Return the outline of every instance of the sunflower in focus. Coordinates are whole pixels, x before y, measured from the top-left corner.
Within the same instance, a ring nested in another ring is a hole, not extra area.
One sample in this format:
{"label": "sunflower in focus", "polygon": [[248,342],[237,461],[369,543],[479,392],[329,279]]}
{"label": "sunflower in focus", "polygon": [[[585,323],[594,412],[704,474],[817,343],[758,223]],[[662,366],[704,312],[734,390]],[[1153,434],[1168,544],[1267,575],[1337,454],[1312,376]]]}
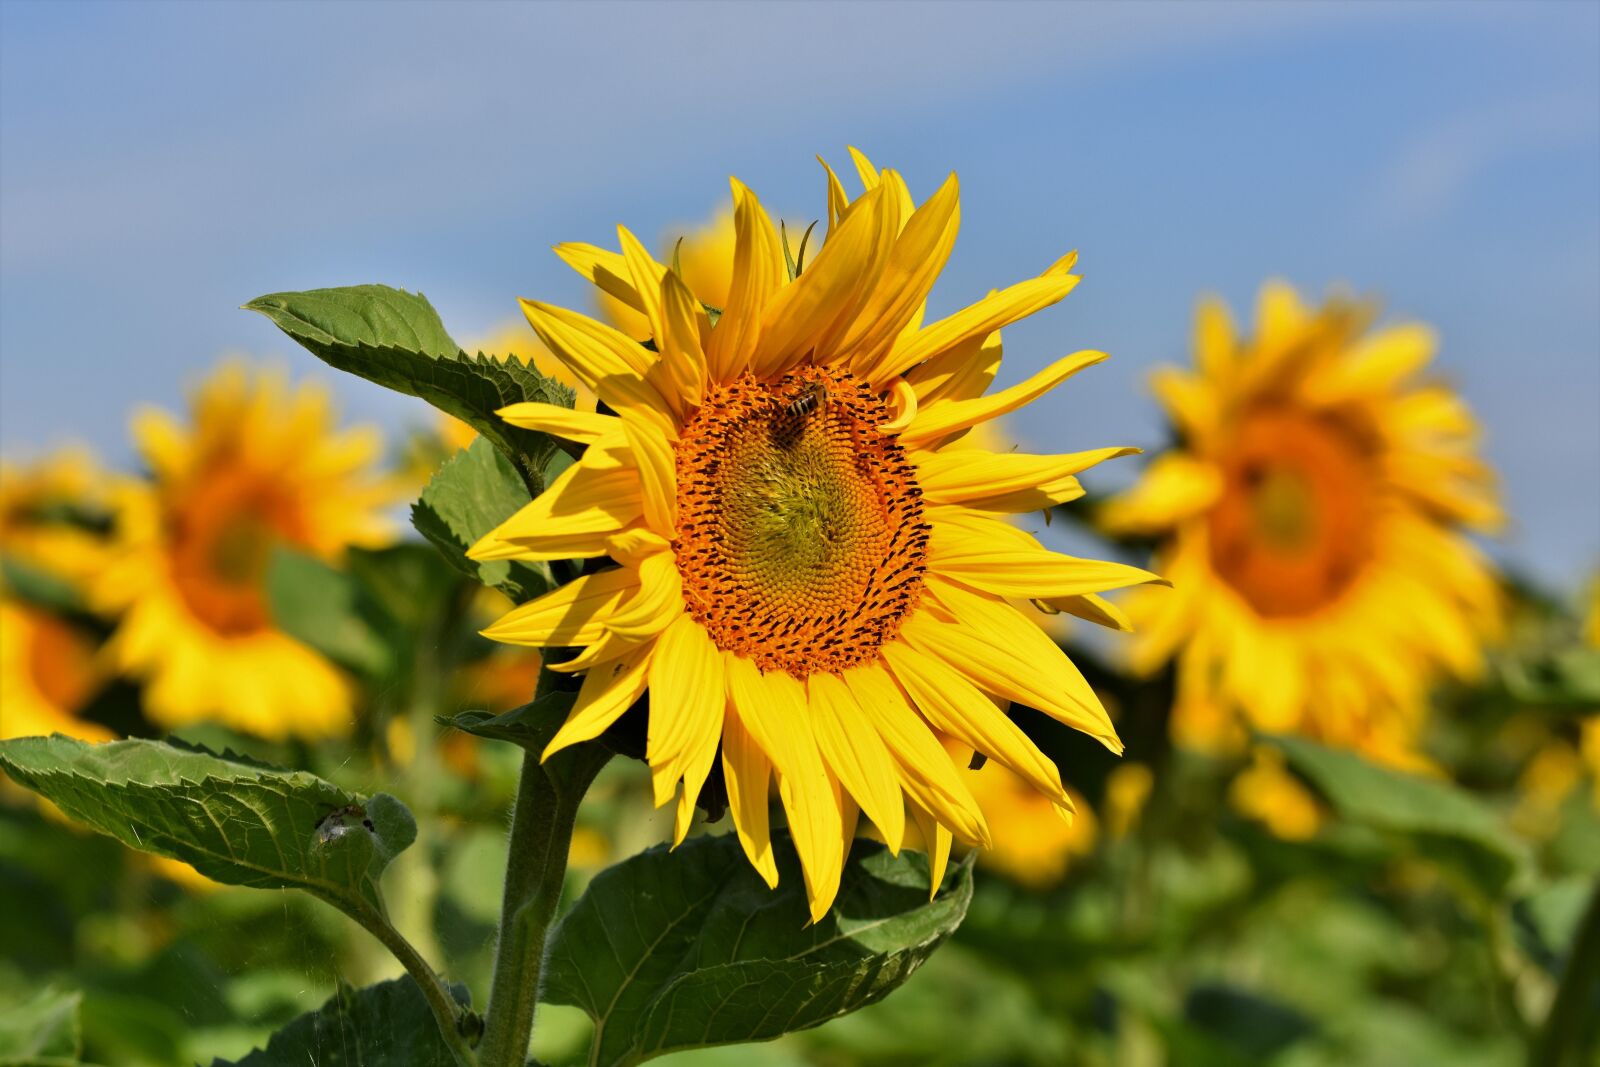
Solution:
{"label": "sunflower in focus", "polygon": [[161,411],[142,411],[132,423],[136,445],[152,476],[149,485],[129,486],[118,496],[116,526],[123,554],[96,587],[99,606],[122,616],[109,648],[120,670],[147,680],[145,707],[152,720],[170,729],[210,718],[265,737],[338,735],[349,727],[352,705],[351,687],[335,667],[319,654],[275,628],[269,613],[264,584],[274,549],[283,546],[331,559],[348,547],[384,544],[391,529],[381,510],[394,499],[396,486],[374,472],[380,439],[368,429],[336,430],[328,394],[307,383],[291,389],[282,374],[228,362],[211,375],[192,396],[190,426]]}
{"label": "sunflower in focus", "polygon": [[510,423],[584,443],[586,452],[541,495],[473,547],[475,559],[592,559],[590,573],[509,613],[484,633],[505,643],[581,649],[554,669],[585,673],[573,710],[545,753],[597,736],[649,690],[648,754],[657,806],[677,797],[676,839],[686,834],[698,794],[720,753],[734,826],[748,858],[770,885],[778,878],[770,841],[768,798],[774,782],[799,854],[814,918],[831,906],[859,812],[898,850],[910,819],[931,845],[937,886],[953,839],[987,847],[994,838],[944,739],[973,748],[1012,771],[1063,809],[1072,807],[1057,770],[1005,712],[1015,700],[1121,749],[1110,719],[1080,672],[1012,599],[1036,598],[1093,619],[1105,617],[1099,591],[1160,580],[1137,567],[1060,556],[1005,519],[1081,496],[1077,473],[1128,448],[1043,456],[948,448],[970,429],[1033,400],[1104,354],[1080,351],[1014,387],[985,396],[1000,361],[999,328],[1061,300],[1076,284],[1073,255],[946,318],[924,325],[924,300],[951,251],[960,217],[955,176],[918,208],[899,175],[856,156],[865,192],[852,201],[829,169],[826,239],[793,278],[779,234],[754,194],[735,179],[733,274],[725,301],[715,306],[620,227],[621,251],[566,244],[557,253],[649,322],[649,347],[622,331],[566,309],[524,300],[524,312],[543,341],[605,404],[601,413],[522,403],[501,412]]}
{"label": "sunflower in focus", "polygon": [[1242,744],[1245,725],[1272,732],[1295,731],[1401,766],[1425,763],[1415,748],[1428,684],[1443,672],[1467,679],[1480,672],[1482,644],[1499,629],[1500,597],[1492,570],[1464,532],[1491,529],[1501,520],[1491,472],[1477,453],[1478,426],[1461,399],[1445,385],[1417,378],[1436,350],[1433,333],[1418,323],[1371,331],[1372,310],[1342,298],[1308,310],[1289,286],[1271,282],[1261,290],[1254,338],[1238,338],[1223,305],[1205,301],[1196,316],[1196,369],[1164,368],[1152,381],[1180,442],[1154,460],[1136,485],[1102,512],[1106,530],[1159,538],[1159,566],[1173,581],[1172,591],[1136,591],[1125,604],[1142,633],[1134,649],[1135,666],[1148,670],[1176,658],[1180,682],[1173,727],[1177,741],[1195,748],[1226,749]]}

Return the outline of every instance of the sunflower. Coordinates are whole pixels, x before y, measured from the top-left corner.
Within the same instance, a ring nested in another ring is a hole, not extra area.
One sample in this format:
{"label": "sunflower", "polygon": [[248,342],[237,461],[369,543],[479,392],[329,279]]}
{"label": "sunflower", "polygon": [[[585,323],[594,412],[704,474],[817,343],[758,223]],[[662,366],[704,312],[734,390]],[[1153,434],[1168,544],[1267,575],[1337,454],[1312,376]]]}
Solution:
{"label": "sunflower", "polygon": [[105,679],[97,660],[94,638],[78,627],[55,616],[12,600],[0,600],[0,739],[60,733],[90,741],[112,740],[113,734],[103,726],[80,718],[78,714],[89,702]]}
{"label": "sunflower", "polygon": [[350,545],[373,546],[386,541],[390,525],[381,513],[396,488],[371,470],[381,442],[370,429],[335,430],[328,395],[307,383],[291,390],[282,374],[223,364],[192,396],[192,426],[186,427],[164,412],[146,411],[134,418],[133,435],[153,480],[119,493],[116,524],[123,555],[96,586],[100,607],[123,615],[109,647],[120,670],[147,679],[145,710],[160,725],[173,728],[209,718],[269,738],[337,734],[348,728],[352,701],[349,684],[327,659],[275,628],[268,609],[264,578],[273,553],[280,545],[330,559]]}
{"label": "sunflower", "polygon": [[[28,464],[0,463],[0,564],[17,564],[57,584],[72,596],[82,594],[107,563],[109,549],[105,532],[105,479],[87,450],[72,446]],[[105,681],[95,636],[79,624],[18,599],[0,573],[0,739],[58,732],[90,740],[110,740],[111,731],[78,717]]]}
{"label": "sunflower", "polygon": [[1255,338],[1238,339],[1223,305],[1203,301],[1196,322],[1196,369],[1161,369],[1151,383],[1173,422],[1179,444],[1153,460],[1138,484],[1102,512],[1106,530],[1159,537],[1159,566],[1174,584],[1171,592],[1135,591],[1125,605],[1143,633],[1134,648],[1135,665],[1147,670],[1176,657],[1180,676],[1173,730],[1182,744],[1230,748],[1243,742],[1243,727],[1300,732],[1400,765],[1420,765],[1415,746],[1428,684],[1442,673],[1471,678],[1481,667],[1482,643],[1499,629],[1499,595],[1493,572],[1463,531],[1493,528],[1500,518],[1491,473],[1477,454],[1477,424],[1459,397],[1442,383],[1417,380],[1436,348],[1433,333],[1417,323],[1370,331],[1371,308],[1339,297],[1312,311],[1283,283],[1269,283],[1261,290]]}
{"label": "sunflower", "polygon": [[680,841],[719,751],[734,826],[750,862],[771,885],[778,879],[769,836],[769,791],[774,781],[798,851],[814,917],[823,915],[837,892],[844,853],[861,811],[898,850],[909,818],[931,844],[936,885],[953,839],[980,846],[993,840],[981,810],[941,741],[947,736],[992,758],[1064,808],[1072,806],[1056,769],[1005,712],[1009,701],[1025,704],[1121,749],[1111,721],[1079,671],[1011,598],[1037,598],[1093,619],[1107,618],[1098,591],[1159,580],[1146,570],[1052,553],[1005,518],[1081,496],[1077,473],[1128,448],[1043,456],[946,448],[973,427],[1027,403],[1104,355],[1080,351],[1010,389],[984,396],[1000,362],[999,328],[1061,300],[1076,284],[1074,257],[926,326],[922,306],[954,243],[959,215],[955,175],[918,208],[896,171],[879,171],[856,154],[866,192],[852,201],[828,169],[828,232],[818,252],[791,278],[778,232],[753,193],[734,179],[734,274],[724,304],[711,306],[674,270],[655,261],[631,233],[619,227],[620,253],[585,244],[558,247],[563,258],[650,322],[650,346],[571,310],[525,300],[522,308],[541,339],[605,405],[598,413],[518,403],[500,413],[511,423],[583,443],[587,450],[549,489],[473,547],[474,558],[590,559],[589,574],[510,612],[484,634],[507,643],[582,649],[555,669],[586,673],[572,711],[545,754],[597,736],[649,690],[647,753],[658,807],[678,795],[676,837]]}
{"label": "sunflower", "polygon": [[105,565],[109,546],[102,528],[108,502],[104,491],[108,481],[88,451],[80,447],[68,447],[27,465],[0,461],[0,558],[12,560],[64,582],[79,592]]}

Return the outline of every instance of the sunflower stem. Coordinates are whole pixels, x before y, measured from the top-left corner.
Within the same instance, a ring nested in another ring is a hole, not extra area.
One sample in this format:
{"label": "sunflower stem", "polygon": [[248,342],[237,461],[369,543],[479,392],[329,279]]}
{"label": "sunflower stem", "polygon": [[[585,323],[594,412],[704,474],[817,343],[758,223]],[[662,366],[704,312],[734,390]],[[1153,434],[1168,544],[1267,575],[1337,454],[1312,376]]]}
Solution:
{"label": "sunflower stem", "polygon": [[483,1039],[477,1052],[481,1067],[524,1067],[537,1003],[547,937],[562,890],[573,829],[580,801],[611,753],[597,742],[585,742],[563,750],[542,763],[539,752],[531,749],[525,753],[510,831],[508,862],[500,923]]}
{"label": "sunflower stem", "polygon": [[1596,997],[1600,995],[1600,881],[1597,882],[1567,957],[1563,975],[1543,1027],[1530,1047],[1529,1063],[1545,1067],[1563,1067],[1584,1062],[1584,1048],[1596,1025],[1593,1007]]}

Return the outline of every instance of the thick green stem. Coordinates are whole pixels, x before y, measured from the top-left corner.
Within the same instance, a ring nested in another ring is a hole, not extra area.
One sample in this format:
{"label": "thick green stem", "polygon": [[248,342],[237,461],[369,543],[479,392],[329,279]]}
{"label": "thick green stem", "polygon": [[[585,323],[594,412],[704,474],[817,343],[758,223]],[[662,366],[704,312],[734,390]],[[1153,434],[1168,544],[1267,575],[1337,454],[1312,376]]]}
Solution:
{"label": "thick green stem", "polygon": [[1543,1027],[1530,1049],[1529,1064],[1541,1067],[1563,1067],[1584,1063],[1586,1042],[1593,1037],[1596,1020],[1591,1014],[1592,1004],[1600,990],[1600,879],[1596,884],[1568,955],[1563,976]]}
{"label": "thick green stem", "polygon": [[525,754],[510,832],[508,863],[499,932],[483,1040],[477,1052],[482,1067],[524,1067],[542,973],[546,938],[561,894],[573,829],[580,800],[611,754],[595,742],[587,742],[566,749],[542,765],[536,750]]}

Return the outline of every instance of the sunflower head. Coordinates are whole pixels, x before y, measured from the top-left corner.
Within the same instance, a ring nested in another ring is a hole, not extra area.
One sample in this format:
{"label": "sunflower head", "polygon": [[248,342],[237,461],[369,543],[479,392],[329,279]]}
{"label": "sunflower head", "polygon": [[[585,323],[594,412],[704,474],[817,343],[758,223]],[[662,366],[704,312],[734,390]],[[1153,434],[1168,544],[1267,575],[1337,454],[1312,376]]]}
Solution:
{"label": "sunflower head", "polygon": [[1196,318],[1194,368],[1157,371],[1152,383],[1171,419],[1180,444],[1154,459],[1139,484],[1101,513],[1110,531],[1157,536],[1174,593],[1130,597],[1131,612],[1145,631],[1135,656],[1147,668],[1176,656],[1182,673],[1174,729],[1186,742],[1234,747],[1243,738],[1233,714],[1266,730],[1299,729],[1398,763],[1409,760],[1426,684],[1442,670],[1468,676],[1478,668],[1481,642],[1498,629],[1499,599],[1492,571],[1464,535],[1466,528],[1491,529],[1500,519],[1491,473],[1477,453],[1478,427],[1463,403],[1448,387],[1420,376],[1436,349],[1433,333],[1417,323],[1373,330],[1371,307],[1339,296],[1312,310],[1281,282],[1262,289],[1254,336],[1239,337],[1222,305],[1205,301]]}
{"label": "sunflower head", "polygon": [[1030,599],[1116,626],[1099,591],[1157,580],[1140,569],[1058,555],[1006,519],[1081,496],[1077,473],[1128,448],[1039,456],[958,446],[969,431],[1032,400],[1104,355],[1090,351],[1065,357],[1015,387],[985,395],[1000,362],[999,328],[1057,302],[1075,286],[1074,255],[947,318],[924,324],[924,302],[954,243],[960,215],[954,175],[919,207],[899,175],[854,154],[865,191],[853,200],[828,169],[826,238],[794,271],[775,227],[753,192],[736,180],[726,291],[702,291],[698,280],[654,259],[627,229],[619,229],[620,251],[569,243],[557,252],[644,324],[634,335],[557,306],[524,300],[524,311],[541,340],[601,402],[595,413],[530,403],[502,410],[507,421],[584,444],[583,456],[542,495],[473,546],[473,558],[593,559],[586,576],[512,611],[484,633],[509,643],[580,650],[556,668],[585,675],[574,706],[548,751],[596,737],[648,690],[648,756],[658,805],[678,797],[677,839],[686,833],[699,791],[720,755],[734,825],[753,865],[775,882],[768,818],[768,795],[775,784],[800,856],[816,917],[830,906],[858,815],[864,812],[897,851],[911,822],[921,828],[940,875],[953,838],[987,845],[991,829],[945,744],[985,753],[1056,805],[1071,806],[1057,770],[1005,711],[1017,701],[1121,748],[1108,716],[1080,673],[1013,599]]}
{"label": "sunflower head", "polygon": [[331,559],[349,545],[373,546],[387,539],[389,526],[381,510],[395,498],[398,485],[374,473],[380,442],[371,430],[336,430],[327,394],[306,384],[291,390],[282,375],[227,362],[202,384],[193,397],[189,424],[157,410],[138,415],[133,435],[152,476],[148,484],[125,487],[119,495],[117,521],[120,556],[98,585],[97,596],[106,610],[124,613],[111,648],[121,668],[148,679],[147,710],[157,722],[171,727],[210,717],[268,737],[338,733],[349,723],[350,695],[346,682],[321,656],[275,629],[266,600],[266,571],[279,545]]}

